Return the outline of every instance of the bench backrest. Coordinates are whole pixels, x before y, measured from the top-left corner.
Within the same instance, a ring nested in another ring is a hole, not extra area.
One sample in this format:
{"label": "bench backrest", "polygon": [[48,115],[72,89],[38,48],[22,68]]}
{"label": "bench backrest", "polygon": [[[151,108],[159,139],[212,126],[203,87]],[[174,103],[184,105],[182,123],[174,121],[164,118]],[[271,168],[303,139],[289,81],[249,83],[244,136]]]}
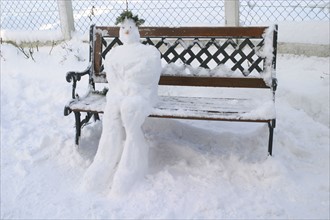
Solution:
{"label": "bench backrest", "polygon": [[[274,84],[276,63],[277,26],[272,27],[167,27],[140,27],[141,42],[145,44],[150,44],[155,46],[160,51],[163,61],[169,64],[174,63],[187,71],[188,75],[173,75],[172,72],[161,75],[160,85],[208,86],[223,87],[273,88]],[[119,38],[119,27],[91,26],[90,35],[90,60],[92,67],[90,79],[91,83],[106,82],[106,73],[103,68],[103,61],[109,51],[114,47],[122,44]],[[225,72],[224,76],[219,72]],[[190,70],[195,70],[192,74]],[[167,70],[171,71],[171,67]]]}

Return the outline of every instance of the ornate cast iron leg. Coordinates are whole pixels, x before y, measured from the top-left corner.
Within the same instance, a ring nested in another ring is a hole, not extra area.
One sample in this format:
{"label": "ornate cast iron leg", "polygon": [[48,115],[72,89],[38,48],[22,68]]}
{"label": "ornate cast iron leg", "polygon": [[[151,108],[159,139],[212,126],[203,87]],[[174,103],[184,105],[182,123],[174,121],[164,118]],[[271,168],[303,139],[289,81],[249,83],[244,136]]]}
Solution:
{"label": "ornate cast iron leg", "polygon": [[80,119],[81,113],[79,112],[74,112],[75,116],[76,130],[75,144],[78,146],[79,144],[79,139],[81,135],[81,123]]}
{"label": "ornate cast iron leg", "polygon": [[274,118],[273,120],[268,122],[269,132],[269,136],[268,151],[269,155],[272,156],[273,140],[273,134],[276,123],[276,121]]}

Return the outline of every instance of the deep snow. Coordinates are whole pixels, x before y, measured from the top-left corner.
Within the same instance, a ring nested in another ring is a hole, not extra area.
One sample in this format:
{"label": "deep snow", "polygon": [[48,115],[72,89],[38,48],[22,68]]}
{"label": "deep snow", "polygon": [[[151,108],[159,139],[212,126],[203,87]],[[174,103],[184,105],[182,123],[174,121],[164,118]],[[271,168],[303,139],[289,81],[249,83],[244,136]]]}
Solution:
{"label": "deep snow", "polygon": [[[94,157],[101,133],[102,123],[98,122],[84,127],[80,149],[74,147],[74,116],[63,117],[63,109],[71,94],[71,85],[65,82],[65,73],[70,70],[83,70],[87,65],[88,44],[73,40],[54,47],[42,47],[34,50],[33,56],[35,61],[28,59],[15,47],[5,44],[1,46],[1,218],[44,219],[53,219],[160,218],[164,219],[181,218],[240,218],[325,219],[329,218],[329,68],[329,58],[309,57],[279,54],[278,59],[277,74],[279,85],[276,98],[277,122],[274,139],[274,157],[267,157],[268,128],[265,124],[221,122],[189,121],[148,118],[144,124],[145,135],[150,146],[148,176],[131,190],[130,194],[120,197],[113,197],[91,192],[83,192],[78,189],[84,173]],[[84,91],[87,85],[86,79],[80,85],[79,91]]]}

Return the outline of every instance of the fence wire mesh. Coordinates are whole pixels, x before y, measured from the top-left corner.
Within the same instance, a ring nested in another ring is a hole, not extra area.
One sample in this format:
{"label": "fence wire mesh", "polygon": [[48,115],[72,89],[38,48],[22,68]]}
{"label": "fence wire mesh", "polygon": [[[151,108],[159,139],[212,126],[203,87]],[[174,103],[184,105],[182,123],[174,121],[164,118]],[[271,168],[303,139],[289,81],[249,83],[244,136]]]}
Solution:
{"label": "fence wire mesh", "polygon": [[0,0],[1,24],[1,29],[22,30],[53,30],[61,27],[60,25],[58,9],[57,0],[42,0],[44,1],[36,0]]}
{"label": "fence wire mesh", "polygon": [[[223,0],[147,0],[142,1],[128,1],[128,9],[132,11],[133,13],[146,20],[145,25],[158,26],[172,26],[198,24],[224,24],[224,4]],[[81,31],[89,27],[90,23],[95,23],[99,25],[113,25],[117,17],[122,11],[126,9],[126,2],[122,0],[120,1],[90,1],[72,0],[76,30]]]}
{"label": "fence wire mesh", "polygon": [[240,0],[240,25],[249,25],[258,24],[266,22],[295,21],[293,22],[310,21],[329,21],[330,19],[329,13],[330,13],[330,0],[268,0],[264,1],[254,0]]}
{"label": "fence wire mesh", "polygon": [[[140,17],[146,19],[146,25],[161,26],[198,25],[204,24],[225,25],[225,0],[128,0],[128,8]],[[291,21],[330,21],[330,0],[240,0],[240,5],[239,9],[241,25],[253,25],[268,22]],[[60,28],[60,23],[57,0],[1,0],[1,29],[22,30],[54,30]],[[86,32],[92,23],[100,25],[110,25],[114,24],[115,19],[122,11],[126,9],[126,0],[95,0],[91,1],[83,0],[72,0],[72,8],[74,17],[75,29],[80,32]]]}

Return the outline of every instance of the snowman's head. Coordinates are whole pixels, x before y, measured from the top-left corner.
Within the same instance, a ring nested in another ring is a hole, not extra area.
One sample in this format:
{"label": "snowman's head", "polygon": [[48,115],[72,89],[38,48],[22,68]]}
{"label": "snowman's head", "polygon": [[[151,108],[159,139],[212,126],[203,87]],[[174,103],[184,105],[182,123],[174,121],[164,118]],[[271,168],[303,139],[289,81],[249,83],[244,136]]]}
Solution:
{"label": "snowman's head", "polygon": [[119,38],[122,42],[125,45],[129,44],[138,43],[140,42],[140,35],[136,23],[133,19],[129,18],[125,18],[120,24]]}

